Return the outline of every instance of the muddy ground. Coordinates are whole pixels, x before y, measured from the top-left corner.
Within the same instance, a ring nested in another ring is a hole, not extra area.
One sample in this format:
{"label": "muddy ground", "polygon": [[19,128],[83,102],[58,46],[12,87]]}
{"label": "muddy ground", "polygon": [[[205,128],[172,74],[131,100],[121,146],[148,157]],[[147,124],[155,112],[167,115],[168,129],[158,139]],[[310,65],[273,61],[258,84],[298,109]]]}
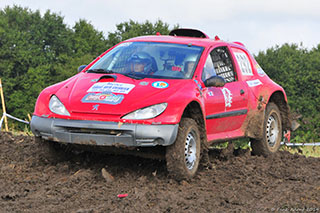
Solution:
{"label": "muddy ground", "polygon": [[[169,178],[164,161],[145,159],[132,156],[119,156],[91,153],[93,152],[72,153],[49,160],[48,153],[35,142],[32,137],[24,136],[13,136],[7,133],[0,133],[0,212],[135,212],[268,212],[272,211],[283,212],[320,212],[320,158],[309,158],[284,152],[280,152],[271,158],[252,156],[249,150],[236,150],[232,152],[216,150],[211,150],[209,154],[210,161],[215,165],[212,169],[202,165],[198,174],[193,180],[178,182]],[[129,194],[123,198],[117,198],[118,194]]]}

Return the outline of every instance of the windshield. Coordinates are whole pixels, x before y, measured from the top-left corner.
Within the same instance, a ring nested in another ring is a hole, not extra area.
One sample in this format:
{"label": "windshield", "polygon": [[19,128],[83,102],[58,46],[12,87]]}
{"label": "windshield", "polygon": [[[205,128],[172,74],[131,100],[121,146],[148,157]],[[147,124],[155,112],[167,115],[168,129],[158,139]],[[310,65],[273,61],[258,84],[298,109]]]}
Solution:
{"label": "windshield", "polygon": [[178,44],[147,42],[129,42],[121,44],[110,51],[94,64],[90,68],[87,72],[106,73],[118,73],[137,79],[141,78],[186,79],[191,78],[203,49],[203,47],[179,44]]}

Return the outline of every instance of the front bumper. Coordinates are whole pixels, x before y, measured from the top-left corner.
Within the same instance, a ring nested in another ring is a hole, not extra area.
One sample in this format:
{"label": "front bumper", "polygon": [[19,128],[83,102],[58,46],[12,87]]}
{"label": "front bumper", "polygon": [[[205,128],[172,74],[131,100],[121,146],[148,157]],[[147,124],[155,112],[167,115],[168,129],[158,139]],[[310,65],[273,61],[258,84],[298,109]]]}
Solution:
{"label": "front bumper", "polygon": [[37,116],[33,116],[30,124],[31,130],[35,136],[45,139],[64,143],[83,144],[102,146],[129,146],[133,147],[144,146],[154,146],[158,145],[167,146],[173,144],[176,139],[178,131],[178,124],[170,125],[155,125],[133,124],[111,122],[80,120],[72,120],[49,118],[45,118]]}

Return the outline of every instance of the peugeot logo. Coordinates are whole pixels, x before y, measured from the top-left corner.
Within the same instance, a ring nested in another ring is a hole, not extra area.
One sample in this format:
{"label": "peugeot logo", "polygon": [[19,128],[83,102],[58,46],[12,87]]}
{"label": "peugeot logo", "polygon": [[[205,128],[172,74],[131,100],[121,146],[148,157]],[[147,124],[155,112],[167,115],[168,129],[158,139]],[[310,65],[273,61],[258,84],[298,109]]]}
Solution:
{"label": "peugeot logo", "polygon": [[99,105],[97,103],[95,106],[94,104],[92,110],[95,111],[96,110],[97,112]]}

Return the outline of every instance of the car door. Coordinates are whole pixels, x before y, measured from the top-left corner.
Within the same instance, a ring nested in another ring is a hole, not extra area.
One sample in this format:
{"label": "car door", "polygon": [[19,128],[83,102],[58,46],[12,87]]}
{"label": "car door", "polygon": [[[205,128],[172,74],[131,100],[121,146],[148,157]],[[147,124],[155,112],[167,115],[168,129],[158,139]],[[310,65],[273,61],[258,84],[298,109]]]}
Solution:
{"label": "car door", "polygon": [[[227,46],[214,47],[208,56],[207,60],[202,73],[202,81],[204,81],[213,75],[217,75],[225,79],[226,83],[223,87],[209,87],[204,89],[206,117],[207,131],[208,135],[220,134],[223,133],[225,137],[233,137],[231,132],[239,129],[244,121],[247,113],[248,97],[248,93],[246,85],[242,82],[238,80],[237,75],[233,61]],[[218,138],[212,136],[213,140]]]}

